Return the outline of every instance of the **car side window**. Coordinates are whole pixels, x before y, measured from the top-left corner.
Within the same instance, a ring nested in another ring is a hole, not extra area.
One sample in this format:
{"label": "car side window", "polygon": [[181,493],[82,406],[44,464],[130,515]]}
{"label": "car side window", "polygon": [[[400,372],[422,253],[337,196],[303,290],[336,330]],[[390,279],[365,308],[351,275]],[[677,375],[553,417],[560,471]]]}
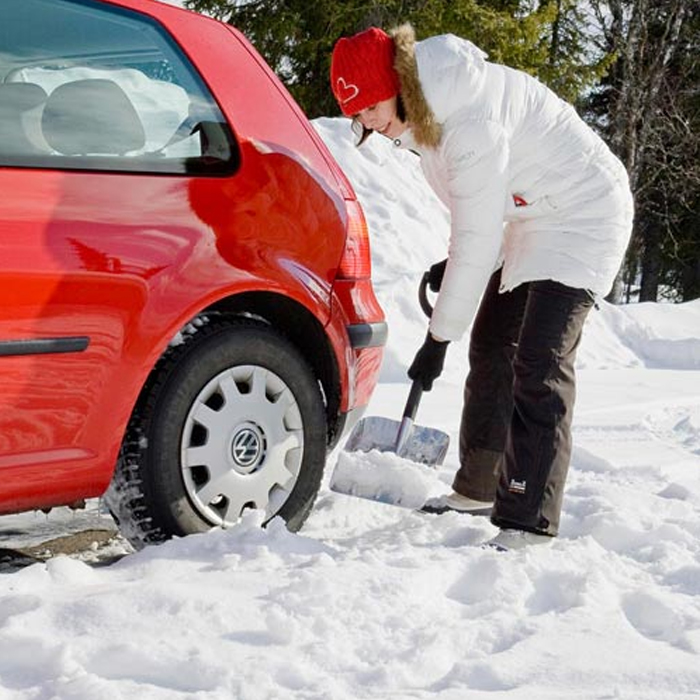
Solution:
{"label": "car side window", "polygon": [[238,166],[239,156],[235,139],[218,105],[191,64],[161,26],[145,15],[88,0],[2,0],[0,7],[0,166],[209,175],[231,174]]}

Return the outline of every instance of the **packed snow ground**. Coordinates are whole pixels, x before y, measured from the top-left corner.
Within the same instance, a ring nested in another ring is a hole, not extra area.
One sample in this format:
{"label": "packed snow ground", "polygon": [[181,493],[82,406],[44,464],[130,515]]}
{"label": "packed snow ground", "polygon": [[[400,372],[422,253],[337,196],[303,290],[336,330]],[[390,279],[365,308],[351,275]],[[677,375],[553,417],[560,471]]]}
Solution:
{"label": "packed snow ground", "polygon": [[[486,519],[452,514],[432,517],[323,490],[305,529],[293,536],[276,520],[263,531],[254,512],[232,529],[175,541],[126,556],[108,567],[91,565],[89,553],[80,558],[58,557],[0,577],[0,700],[234,699],[355,700],[362,698],[523,699],[628,698],[632,700],[699,697],[700,691],[700,301],[677,306],[648,304],[593,310],[578,359],[579,393],[575,422],[575,451],[565,500],[561,537],[548,546],[501,554],[478,546],[497,532]],[[376,289],[390,322],[390,337],[380,383],[367,414],[398,417],[409,389],[404,370],[424,337],[426,323],[415,298],[421,271],[445,255],[447,217],[423,181],[414,158],[375,136],[367,147],[355,149],[345,120],[323,120],[314,123],[349,175],[363,203],[371,228]],[[446,463],[425,486],[432,493],[447,489],[457,465],[456,445],[467,345],[463,341],[450,347],[445,375],[424,398],[416,422],[446,430],[453,439]],[[0,531],[8,532],[33,519],[69,528],[82,516],[58,514],[0,517]],[[385,467],[384,457],[369,457],[370,466]],[[329,458],[328,477],[338,459],[338,451]]]}

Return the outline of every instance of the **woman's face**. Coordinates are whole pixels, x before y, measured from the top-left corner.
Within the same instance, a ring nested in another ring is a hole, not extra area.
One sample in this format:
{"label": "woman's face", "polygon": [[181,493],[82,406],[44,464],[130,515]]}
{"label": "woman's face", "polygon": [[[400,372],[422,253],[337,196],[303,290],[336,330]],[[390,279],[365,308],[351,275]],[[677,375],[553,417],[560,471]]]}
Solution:
{"label": "woman's face", "polygon": [[377,132],[389,138],[394,139],[399,137],[406,130],[406,124],[399,119],[397,112],[397,97],[395,96],[377,103],[361,111],[356,115],[356,119],[366,128]]}

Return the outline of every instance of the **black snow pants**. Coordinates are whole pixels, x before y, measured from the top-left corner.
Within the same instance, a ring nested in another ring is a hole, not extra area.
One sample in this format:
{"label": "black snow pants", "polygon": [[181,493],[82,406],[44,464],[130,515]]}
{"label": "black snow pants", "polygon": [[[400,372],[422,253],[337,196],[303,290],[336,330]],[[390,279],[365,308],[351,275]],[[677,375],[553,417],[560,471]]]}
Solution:
{"label": "black snow pants", "polygon": [[507,293],[499,293],[501,270],[493,275],[485,292],[472,329],[469,353],[470,371],[466,381],[460,435],[460,468],[455,477],[453,487],[458,493],[480,500],[495,500],[490,520],[498,526],[554,535],[558,532],[563,493],[572,449],[571,426],[575,394],[574,361],[584,322],[594,301],[586,290],[573,288],[550,280],[526,283]]}

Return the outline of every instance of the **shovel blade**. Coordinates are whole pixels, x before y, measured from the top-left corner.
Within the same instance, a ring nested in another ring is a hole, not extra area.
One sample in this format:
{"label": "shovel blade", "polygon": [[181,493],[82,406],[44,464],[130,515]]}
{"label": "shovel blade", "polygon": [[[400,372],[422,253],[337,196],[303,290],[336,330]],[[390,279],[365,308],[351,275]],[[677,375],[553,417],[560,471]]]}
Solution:
{"label": "shovel blade", "polygon": [[[351,433],[345,446],[345,452],[368,452],[375,449],[381,452],[396,452],[397,438],[401,422],[381,417],[368,417],[360,420]],[[404,444],[398,456],[418,463],[436,467],[443,463],[449,444],[449,436],[444,432],[440,430],[417,425],[413,425],[410,435]]]}

